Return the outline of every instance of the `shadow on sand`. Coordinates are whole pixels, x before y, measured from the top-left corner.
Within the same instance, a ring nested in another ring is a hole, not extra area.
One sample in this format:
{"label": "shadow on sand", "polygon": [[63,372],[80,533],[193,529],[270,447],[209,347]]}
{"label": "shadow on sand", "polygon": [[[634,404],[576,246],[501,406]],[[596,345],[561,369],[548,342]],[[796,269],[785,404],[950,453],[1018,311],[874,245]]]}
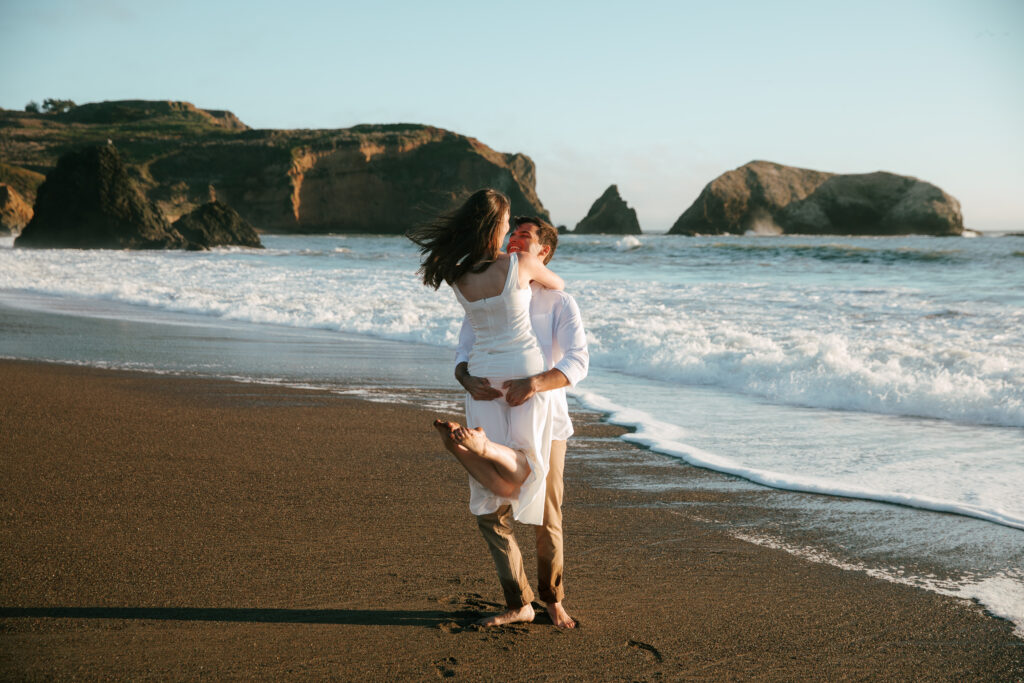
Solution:
{"label": "shadow on sand", "polygon": [[462,622],[478,618],[481,614],[471,611],[458,611],[448,612],[436,610],[417,611],[413,610],[297,609],[202,608],[184,607],[50,607],[28,608],[0,607],[0,618],[128,619],[137,620],[202,621],[266,623],[295,623],[437,627],[453,621]]}

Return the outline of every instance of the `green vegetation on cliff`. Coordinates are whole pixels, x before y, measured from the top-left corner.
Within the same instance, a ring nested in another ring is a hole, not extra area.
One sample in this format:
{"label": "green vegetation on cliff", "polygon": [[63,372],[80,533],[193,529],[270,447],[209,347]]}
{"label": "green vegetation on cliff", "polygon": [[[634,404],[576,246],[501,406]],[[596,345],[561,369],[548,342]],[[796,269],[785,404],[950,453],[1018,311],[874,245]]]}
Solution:
{"label": "green vegetation on cliff", "polygon": [[0,162],[0,183],[9,185],[15,189],[24,197],[34,198],[37,190],[45,178],[44,174],[39,173],[23,168]]}

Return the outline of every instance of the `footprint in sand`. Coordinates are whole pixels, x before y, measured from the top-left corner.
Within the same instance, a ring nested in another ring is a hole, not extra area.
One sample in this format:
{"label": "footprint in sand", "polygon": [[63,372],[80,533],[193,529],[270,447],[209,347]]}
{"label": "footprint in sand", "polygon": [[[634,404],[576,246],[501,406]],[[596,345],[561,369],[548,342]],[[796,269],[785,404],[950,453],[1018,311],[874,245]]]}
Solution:
{"label": "footprint in sand", "polygon": [[458,663],[455,657],[449,657],[432,662],[438,674],[442,678],[451,678],[455,676],[456,672],[454,668]]}
{"label": "footprint in sand", "polygon": [[660,652],[652,645],[636,640],[629,640],[626,645],[649,652],[657,662],[662,662],[663,658]]}

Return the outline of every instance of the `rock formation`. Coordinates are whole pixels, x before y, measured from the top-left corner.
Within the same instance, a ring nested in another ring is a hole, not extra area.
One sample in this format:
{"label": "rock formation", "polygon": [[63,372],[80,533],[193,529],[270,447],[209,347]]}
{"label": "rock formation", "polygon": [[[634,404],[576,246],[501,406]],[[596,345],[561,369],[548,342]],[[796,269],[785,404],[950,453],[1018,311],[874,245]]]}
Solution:
{"label": "rock formation", "polygon": [[720,175],[705,187],[695,202],[682,215],[669,230],[669,234],[719,234],[724,233],[743,234],[748,231],[769,231],[773,214],[793,201],[805,198],[832,175],[761,161],[753,161],[739,168]]}
{"label": "rock formation", "polygon": [[680,217],[670,230],[669,234],[744,234],[748,232],[767,234],[832,234],[877,235],[912,234],[959,235],[964,229],[958,201],[935,186],[914,178],[881,172],[866,174],[839,175],[781,165],[763,161],[755,161],[721,175],[706,186],[697,199]]}
{"label": "rock formation", "polygon": [[0,235],[18,234],[32,218],[33,213],[31,207],[15,189],[6,184],[0,183]]}
{"label": "rock formation", "polygon": [[186,246],[183,237],[171,228],[159,211],[146,199],[128,173],[116,149],[109,145],[88,147],[62,156],[54,169],[39,188],[32,218],[15,242],[16,247],[145,249],[154,248],[182,248]]}
{"label": "rock formation", "polygon": [[780,212],[776,219],[786,233],[872,235],[925,234],[934,235],[960,235],[964,230],[959,202],[935,186],[914,178],[883,172],[836,176],[823,183],[807,198],[791,203]]}
{"label": "rock formation", "polygon": [[334,130],[249,130],[229,112],[205,111],[187,103],[126,101],[85,104],[57,116],[0,110],[0,129],[5,164],[32,172],[48,172],[67,145],[114,142],[145,193],[167,217],[174,219],[215,198],[225,203],[262,232],[320,233],[353,232],[402,234],[412,226],[453,207],[480,187],[495,187],[511,198],[513,214],[548,215],[535,191],[534,163],[525,155],[499,153],[475,139],[433,127],[413,124],[366,125]]}
{"label": "rock formation", "polygon": [[617,186],[613,184],[594,202],[585,218],[579,222],[575,228],[574,233],[579,234],[642,234],[637,218],[635,210],[629,207],[620,195]]}
{"label": "rock formation", "polygon": [[213,201],[199,207],[173,223],[172,228],[176,230],[187,240],[189,249],[197,250],[220,246],[242,246],[259,248],[263,246],[254,228],[248,223],[234,210],[218,201]]}
{"label": "rock formation", "polygon": [[211,194],[238,210],[243,217],[266,232],[321,233],[378,233],[401,234],[414,225],[452,208],[479,188],[492,187],[510,196],[512,213],[548,216],[534,190],[535,183],[534,166],[528,156],[499,154],[476,140],[439,129],[412,125],[360,126],[340,131],[279,133],[258,132],[262,137],[241,145],[236,140],[185,147],[148,164],[149,176],[160,189],[153,195],[169,214]]}

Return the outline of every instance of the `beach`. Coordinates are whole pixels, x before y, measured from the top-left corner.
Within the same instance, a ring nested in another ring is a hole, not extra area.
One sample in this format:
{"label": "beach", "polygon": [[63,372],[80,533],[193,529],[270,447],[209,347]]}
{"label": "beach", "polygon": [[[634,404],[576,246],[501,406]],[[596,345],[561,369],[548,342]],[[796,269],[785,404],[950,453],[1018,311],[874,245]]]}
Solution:
{"label": "beach", "polygon": [[[596,414],[578,412],[566,463],[566,606],[581,624],[575,632],[559,631],[542,616],[532,624],[478,630],[472,620],[500,608],[501,595],[489,557],[467,508],[466,474],[440,446],[429,424],[437,410],[343,396],[321,390],[7,360],[0,362],[0,440],[3,513],[0,597],[0,676],[6,679],[97,678],[234,678],[433,679],[437,677],[607,680],[748,679],[1019,680],[1024,674],[1024,647],[1011,622],[990,617],[976,603],[885,581],[737,539],[717,523],[790,492],[717,486],[727,476],[691,467],[673,467],[674,478],[692,478],[696,485],[658,490],[624,486],[612,478],[665,468],[664,458],[617,439],[623,430],[600,422]],[[534,577],[531,529],[517,530],[529,574]]]}

